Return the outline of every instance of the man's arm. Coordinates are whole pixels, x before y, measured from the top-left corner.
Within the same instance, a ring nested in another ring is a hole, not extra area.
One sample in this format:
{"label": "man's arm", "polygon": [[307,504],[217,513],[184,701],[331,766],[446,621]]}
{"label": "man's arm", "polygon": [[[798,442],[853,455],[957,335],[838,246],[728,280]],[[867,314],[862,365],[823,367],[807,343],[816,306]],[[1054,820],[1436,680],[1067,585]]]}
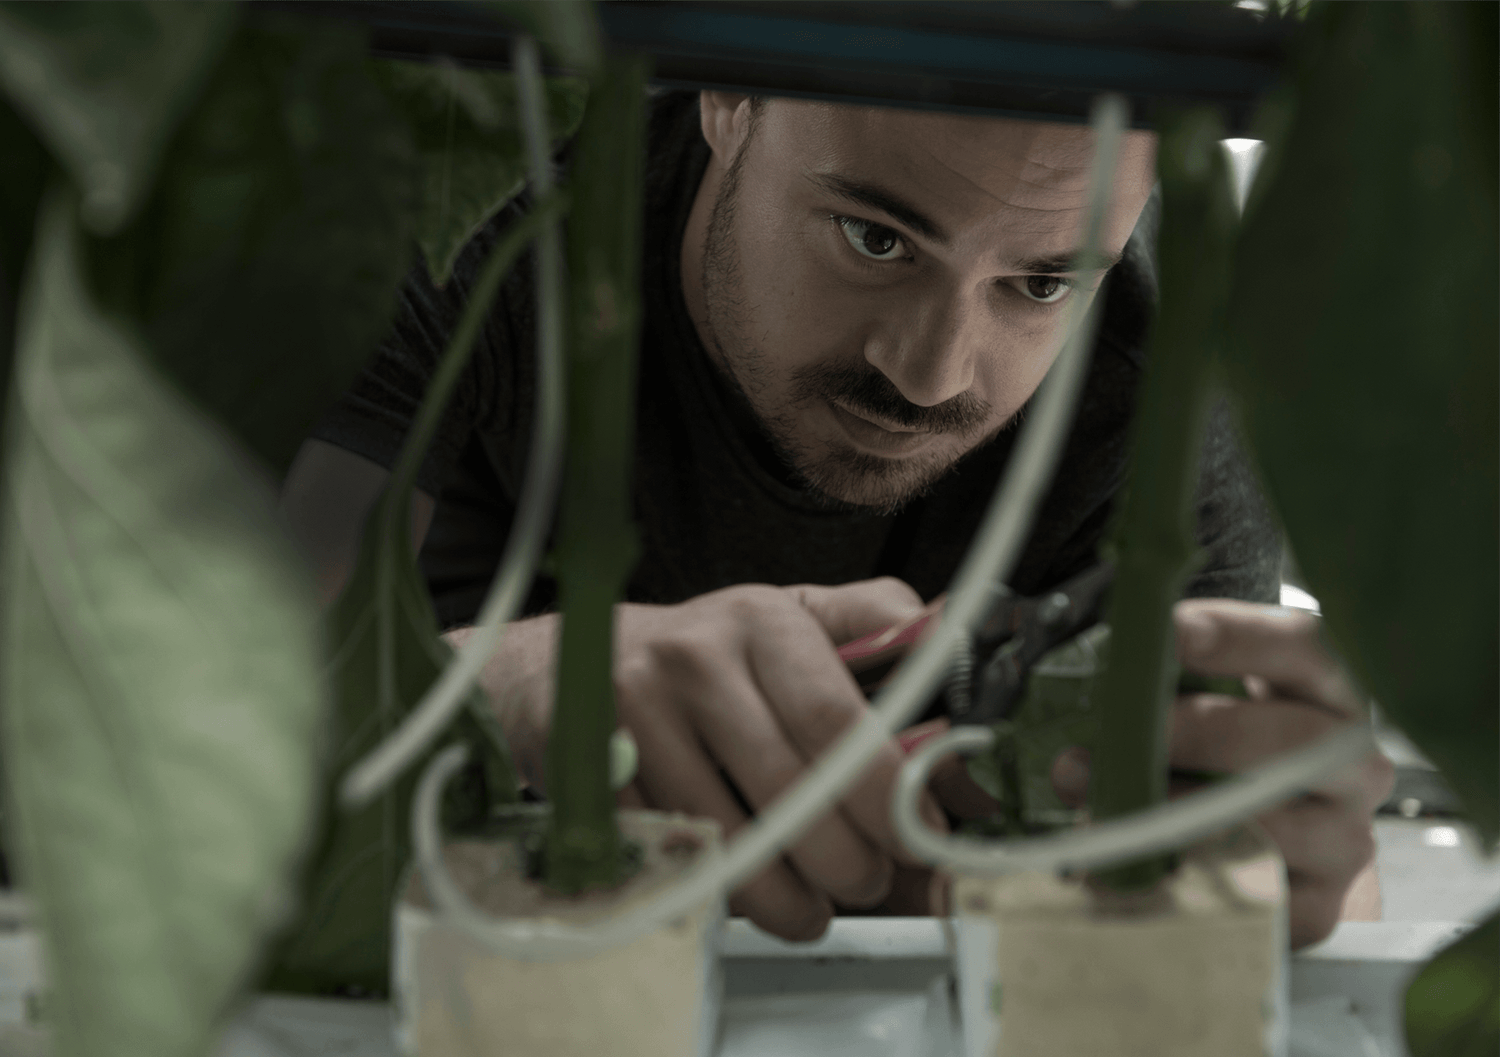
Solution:
{"label": "man's arm", "polygon": [[[338,597],[353,572],[366,519],[389,477],[389,472],[378,464],[322,440],[309,440],[302,445],[283,483],[280,506],[288,528],[313,569],[320,601],[326,607]],[[432,521],[435,503],[432,497],[419,490],[413,490],[411,532],[414,549],[419,550]]]}
{"label": "man's arm", "polygon": [[[923,608],[913,589],[890,578],[834,587],[741,585],[669,606],[621,604],[617,609],[614,667],[620,725],[631,731],[639,748],[639,774],[620,796],[621,806],[644,806],[715,818],[730,835],[790,785],[864,713],[868,704],[835,647]],[[838,806],[814,824],[784,856],[731,895],[731,907],[786,939],[812,939],[824,932],[835,906],[871,906],[884,899],[898,863],[918,864],[899,843],[889,819],[889,801],[902,754],[892,740]],[[354,567],[364,521],[389,474],[376,464],[323,442],[309,441],[296,459],[283,490],[283,512],[312,562],[325,604],[337,598]],[[514,622],[480,676],[525,778],[544,790],[543,757],[550,721],[553,663],[561,618],[555,614]],[[412,540],[419,548],[434,514],[432,497],[418,493],[413,512]],[[943,816],[931,798],[923,807],[930,824],[943,827]],[[446,635],[458,647],[472,629],[458,628]]]}

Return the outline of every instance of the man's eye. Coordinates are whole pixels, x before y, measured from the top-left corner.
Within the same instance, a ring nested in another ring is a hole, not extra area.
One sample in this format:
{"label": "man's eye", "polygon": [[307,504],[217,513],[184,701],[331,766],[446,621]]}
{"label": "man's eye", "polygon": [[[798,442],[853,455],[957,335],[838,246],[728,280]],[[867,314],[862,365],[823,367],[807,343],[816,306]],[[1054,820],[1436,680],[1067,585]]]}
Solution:
{"label": "man's eye", "polygon": [[882,261],[896,260],[905,255],[905,245],[900,235],[890,228],[870,222],[850,217],[834,216],[835,220],[848,243],[861,255],[871,260]]}
{"label": "man's eye", "polygon": [[1072,288],[1073,284],[1070,280],[1056,276],[1034,275],[1025,277],[1024,288],[1027,296],[1040,303],[1049,304],[1062,300]]}

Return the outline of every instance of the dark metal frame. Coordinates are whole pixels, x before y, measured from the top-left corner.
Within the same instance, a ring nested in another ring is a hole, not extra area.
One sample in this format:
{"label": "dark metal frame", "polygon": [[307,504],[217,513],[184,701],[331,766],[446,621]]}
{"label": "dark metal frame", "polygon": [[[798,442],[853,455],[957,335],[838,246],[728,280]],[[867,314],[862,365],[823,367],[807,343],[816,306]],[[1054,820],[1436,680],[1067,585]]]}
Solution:
{"label": "dark metal frame", "polygon": [[[1136,125],[1150,127],[1163,105],[1203,102],[1219,105],[1232,132],[1248,133],[1259,101],[1278,80],[1297,21],[1275,14],[1197,0],[1149,0],[1129,4],[1104,0],[1001,0],[994,2],[883,0],[674,0],[604,0],[598,12],[609,46],[650,54],[656,84],[669,87],[716,88],[852,102],[1004,114],[1046,120],[1082,121],[1095,94],[1109,89],[1127,96]],[[446,56],[465,64],[507,66],[512,28],[483,6],[435,0],[425,1],[256,3],[362,23],[370,29],[372,50],[385,56],[411,58]]]}

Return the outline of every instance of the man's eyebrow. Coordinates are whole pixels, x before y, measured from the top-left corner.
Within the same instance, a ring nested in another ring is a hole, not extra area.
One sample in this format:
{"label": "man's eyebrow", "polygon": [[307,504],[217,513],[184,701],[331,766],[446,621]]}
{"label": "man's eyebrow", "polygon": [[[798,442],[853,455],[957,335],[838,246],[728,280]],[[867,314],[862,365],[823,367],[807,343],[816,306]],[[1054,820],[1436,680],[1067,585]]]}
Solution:
{"label": "man's eyebrow", "polygon": [[883,212],[925,238],[939,245],[948,244],[948,235],[932,220],[897,194],[875,185],[861,182],[834,174],[812,174],[811,179],[826,191],[851,202]]}
{"label": "man's eyebrow", "polygon": [[[1082,254],[1076,253],[1056,256],[1027,258],[1016,262],[1016,269],[1023,274],[1052,274],[1065,273],[1075,270],[1075,261]],[[1100,253],[1095,258],[1096,266],[1076,269],[1080,271],[1106,271],[1118,264],[1122,257],[1122,253]]]}

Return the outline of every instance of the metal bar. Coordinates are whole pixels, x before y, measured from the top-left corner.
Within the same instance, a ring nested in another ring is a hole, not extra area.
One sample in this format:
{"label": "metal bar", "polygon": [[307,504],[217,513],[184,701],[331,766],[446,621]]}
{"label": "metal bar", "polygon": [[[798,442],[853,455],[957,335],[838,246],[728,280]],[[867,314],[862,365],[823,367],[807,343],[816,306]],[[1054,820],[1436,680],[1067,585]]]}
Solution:
{"label": "metal bar", "polygon": [[[657,85],[690,88],[710,87],[858,103],[1007,114],[1052,120],[1085,121],[1091,99],[1104,90],[1127,96],[1138,125],[1151,126],[1162,105],[1201,102],[1218,105],[1231,132],[1246,132],[1257,103],[1278,78],[1296,22],[1271,14],[1185,0],[1124,4],[1104,0],[976,2],[873,0],[859,3],[762,0],[647,2],[643,0],[607,0],[599,5],[600,24],[612,49],[649,53]],[[361,22],[370,29],[372,50],[387,56],[419,59],[445,55],[465,64],[506,66],[511,29],[490,9],[456,2],[301,2],[262,0],[250,6]]]}

